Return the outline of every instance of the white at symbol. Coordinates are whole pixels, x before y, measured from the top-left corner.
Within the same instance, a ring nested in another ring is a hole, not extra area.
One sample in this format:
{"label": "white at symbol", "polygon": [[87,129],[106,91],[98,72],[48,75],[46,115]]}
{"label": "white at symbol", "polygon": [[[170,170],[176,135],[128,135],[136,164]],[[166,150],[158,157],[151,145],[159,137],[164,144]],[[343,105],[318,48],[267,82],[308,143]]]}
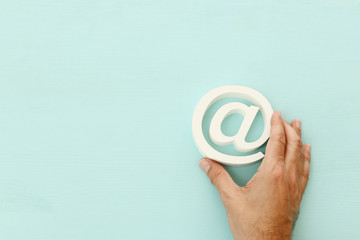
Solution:
{"label": "white at symbol", "polygon": [[[203,134],[202,125],[203,117],[210,106],[215,102],[224,98],[239,98],[248,100],[257,106],[248,106],[239,102],[233,102],[223,105],[215,114],[210,124],[209,135],[212,142],[217,145],[221,146],[233,144],[236,150],[243,153],[254,151],[261,147],[267,140],[270,134],[270,121],[273,111],[271,105],[262,94],[250,88],[241,86],[224,86],[215,89],[206,94],[199,102],[194,112],[192,125],[193,137],[198,148],[202,155],[227,165],[237,166],[246,165],[260,160],[264,157],[263,153],[259,151],[256,153],[245,156],[233,156],[222,153],[216,150],[208,143]],[[245,116],[238,132],[233,136],[227,136],[222,133],[221,128],[221,124],[226,117],[235,113]],[[264,129],[263,133],[258,140],[251,142],[247,142],[245,139],[248,132],[254,120],[256,115],[259,109],[264,119]]]}

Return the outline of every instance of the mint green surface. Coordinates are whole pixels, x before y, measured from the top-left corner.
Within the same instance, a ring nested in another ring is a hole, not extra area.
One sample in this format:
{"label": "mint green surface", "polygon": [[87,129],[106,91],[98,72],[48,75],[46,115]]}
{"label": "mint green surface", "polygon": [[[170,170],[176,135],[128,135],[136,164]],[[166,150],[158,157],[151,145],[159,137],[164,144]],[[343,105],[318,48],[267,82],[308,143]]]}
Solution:
{"label": "mint green surface", "polygon": [[[360,2],[356,0],[280,1],[148,0],[54,0],[10,1],[0,0],[0,240],[125,240],[160,239],[219,240],[232,239],[224,210],[216,191],[197,165],[201,157],[192,140],[191,121],[193,110],[201,97],[208,91],[219,86],[233,84],[251,87],[264,94],[275,109],[281,110],[287,121],[297,117],[303,121],[304,142],[312,144],[313,150],[310,181],[304,197],[299,218],[294,233],[294,240],[343,239],[359,239],[360,195],[359,123],[360,113]],[[243,186],[259,167],[258,163],[247,167],[228,169],[236,181]],[[234,119],[228,119],[229,124],[236,125]]]}

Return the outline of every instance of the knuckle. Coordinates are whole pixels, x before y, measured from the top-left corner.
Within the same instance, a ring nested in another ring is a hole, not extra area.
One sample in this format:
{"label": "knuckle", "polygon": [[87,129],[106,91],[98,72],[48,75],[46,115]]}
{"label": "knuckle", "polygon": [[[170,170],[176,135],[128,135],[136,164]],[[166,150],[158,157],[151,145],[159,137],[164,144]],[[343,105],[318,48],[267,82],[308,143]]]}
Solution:
{"label": "knuckle", "polygon": [[276,135],[273,137],[275,141],[276,141],[282,144],[282,145],[286,145],[286,137],[282,134],[278,134],[280,135]]}
{"label": "knuckle", "polygon": [[307,181],[309,178],[309,172],[305,171],[304,172],[303,170],[302,175]]}
{"label": "knuckle", "polygon": [[219,190],[219,194],[223,203],[226,204],[231,203],[233,200],[233,194],[226,190],[222,189],[223,190]]}
{"label": "knuckle", "polygon": [[300,154],[300,160],[305,160],[305,155],[302,151]]}
{"label": "knuckle", "polygon": [[302,145],[302,141],[300,137],[298,136],[296,137],[294,137],[290,142],[297,148],[301,148],[303,144]]}
{"label": "knuckle", "polygon": [[222,170],[217,170],[213,171],[210,175],[209,178],[212,184],[215,185],[222,173]]}
{"label": "knuckle", "polygon": [[298,148],[302,148],[303,144],[303,143],[300,137],[297,137],[296,143]]}
{"label": "knuckle", "polygon": [[285,176],[284,169],[283,165],[277,164],[274,168],[272,172],[272,179],[275,181],[283,181]]}

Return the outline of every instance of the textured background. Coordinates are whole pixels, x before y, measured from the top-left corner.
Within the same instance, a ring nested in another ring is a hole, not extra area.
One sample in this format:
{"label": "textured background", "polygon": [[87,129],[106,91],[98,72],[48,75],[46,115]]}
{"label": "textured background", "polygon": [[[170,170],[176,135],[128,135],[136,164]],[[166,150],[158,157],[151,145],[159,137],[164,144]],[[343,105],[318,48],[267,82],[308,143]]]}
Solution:
{"label": "textured background", "polygon": [[[176,239],[232,239],[226,220],[225,213],[215,189],[197,166],[200,155],[194,145],[191,134],[191,121],[193,109],[200,98],[208,91],[218,86],[232,84],[249,86],[263,93],[276,109],[280,109],[287,120],[297,117],[303,120],[304,142],[312,144],[313,154],[310,179],[294,234],[294,240],[343,239],[360,239],[358,224],[360,209],[359,117],[360,37],[360,2],[356,0],[283,1],[201,0],[31,0],[0,0],[0,239],[15,240]],[[258,168],[258,163],[251,166],[228,169],[239,184],[245,184]]]}

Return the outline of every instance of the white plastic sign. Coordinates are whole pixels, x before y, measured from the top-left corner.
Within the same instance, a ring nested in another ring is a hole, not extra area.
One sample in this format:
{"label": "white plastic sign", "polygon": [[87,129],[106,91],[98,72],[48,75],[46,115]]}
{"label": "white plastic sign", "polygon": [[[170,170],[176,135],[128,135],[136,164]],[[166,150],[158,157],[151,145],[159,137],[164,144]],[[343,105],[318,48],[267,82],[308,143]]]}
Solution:
{"label": "white plastic sign", "polygon": [[[212,104],[217,101],[226,98],[239,98],[247,100],[256,106],[248,106],[239,102],[233,102],[223,105],[215,114],[210,124],[209,135],[212,142],[217,145],[222,146],[233,144],[237,151],[245,153],[254,151],[258,149],[268,140],[270,133],[270,122],[273,111],[271,105],[262,94],[250,88],[242,86],[222,86],[207,93],[199,102],[195,109],[192,122],[192,130],[195,143],[197,147],[203,156],[217,161],[224,164],[232,166],[240,166],[249,164],[260,160],[265,156],[261,151],[245,156],[235,156],[222,153],[213,148],[204,137],[202,124],[204,115]],[[222,133],[221,128],[221,124],[226,117],[235,113],[243,115],[243,121],[237,133],[233,136],[227,136]],[[259,109],[264,119],[264,130],[261,136],[258,140],[251,142],[245,140],[247,134],[254,120],[256,115]]]}

